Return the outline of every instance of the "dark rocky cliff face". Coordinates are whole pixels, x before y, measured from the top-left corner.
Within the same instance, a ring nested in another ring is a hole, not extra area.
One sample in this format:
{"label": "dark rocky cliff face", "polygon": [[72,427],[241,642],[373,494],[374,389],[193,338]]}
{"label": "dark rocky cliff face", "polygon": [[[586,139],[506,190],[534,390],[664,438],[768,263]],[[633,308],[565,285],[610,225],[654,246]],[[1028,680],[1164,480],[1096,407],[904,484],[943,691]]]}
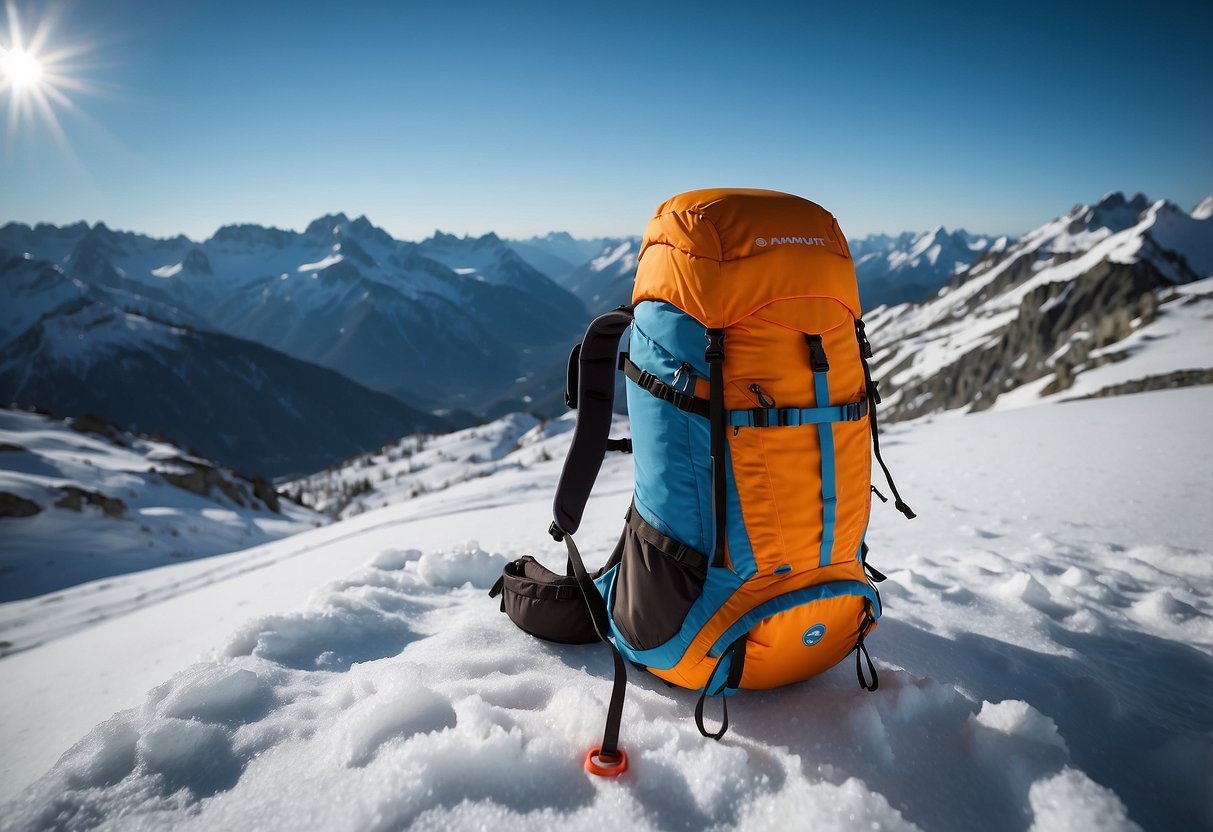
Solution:
{"label": "dark rocky cliff face", "polygon": [[[1115,360],[1115,352],[1092,359],[1090,354],[1121,341],[1137,328],[1154,321],[1160,303],[1154,290],[1172,285],[1151,263],[1116,264],[1105,261],[1071,283],[1050,283],[1030,291],[1020,303],[1017,318],[999,332],[991,345],[965,354],[943,372],[899,388],[902,396],[886,409],[890,420],[908,419],[941,409],[954,409],[971,405],[974,411],[988,409],[1002,392],[1050,375],[1054,378],[1041,394],[1060,392],[1072,386],[1076,367],[1087,369]],[[876,376],[891,376],[903,367],[876,367]],[[881,391],[887,395],[897,389],[891,384]]]}

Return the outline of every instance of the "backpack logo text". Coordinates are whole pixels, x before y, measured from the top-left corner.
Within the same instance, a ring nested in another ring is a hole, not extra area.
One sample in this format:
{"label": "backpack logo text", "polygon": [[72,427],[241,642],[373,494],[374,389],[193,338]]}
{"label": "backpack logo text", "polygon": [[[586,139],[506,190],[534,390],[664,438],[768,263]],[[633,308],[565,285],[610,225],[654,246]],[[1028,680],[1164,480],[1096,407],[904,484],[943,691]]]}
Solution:
{"label": "backpack logo text", "polygon": [[789,244],[796,244],[825,247],[826,243],[825,238],[817,237],[787,236],[782,237],[772,237],[766,238],[760,237],[755,239],[755,246],[762,247]]}

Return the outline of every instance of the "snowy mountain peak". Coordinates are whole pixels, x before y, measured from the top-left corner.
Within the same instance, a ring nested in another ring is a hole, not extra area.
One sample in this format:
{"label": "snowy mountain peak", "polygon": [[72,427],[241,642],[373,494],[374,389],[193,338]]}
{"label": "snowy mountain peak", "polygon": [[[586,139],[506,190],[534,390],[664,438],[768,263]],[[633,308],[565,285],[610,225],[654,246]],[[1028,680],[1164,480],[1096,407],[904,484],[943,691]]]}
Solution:
{"label": "snowy mountain peak", "polygon": [[293,233],[281,229],[253,224],[232,224],[220,227],[204,245],[209,246],[213,244],[229,249],[247,251],[261,247],[280,249],[286,246],[293,237]]}
{"label": "snowy mountain peak", "polygon": [[1068,229],[1070,233],[1075,234],[1085,231],[1097,231],[1101,229],[1116,233],[1131,227],[1137,223],[1141,215],[1150,205],[1149,199],[1142,193],[1137,193],[1130,199],[1126,199],[1121,191],[1114,191],[1106,194],[1093,206],[1079,205],[1070,213],[1071,221]]}
{"label": "snowy mountain peak", "polygon": [[209,275],[213,274],[213,270],[209,260],[206,255],[201,249],[194,247],[187,254],[182,262],[182,266],[183,270],[194,274]]}
{"label": "snowy mountain peak", "polygon": [[554,231],[542,236],[533,238],[532,242],[541,242],[558,245],[571,245],[575,244],[575,239],[566,231]]}
{"label": "snowy mountain peak", "polygon": [[304,234],[308,236],[317,236],[340,235],[342,228],[350,225],[349,217],[340,212],[336,214],[326,215],[314,220],[306,227]]}
{"label": "snowy mountain peak", "polygon": [[1193,219],[1204,220],[1213,217],[1213,194],[1205,198],[1193,208],[1190,215]]}

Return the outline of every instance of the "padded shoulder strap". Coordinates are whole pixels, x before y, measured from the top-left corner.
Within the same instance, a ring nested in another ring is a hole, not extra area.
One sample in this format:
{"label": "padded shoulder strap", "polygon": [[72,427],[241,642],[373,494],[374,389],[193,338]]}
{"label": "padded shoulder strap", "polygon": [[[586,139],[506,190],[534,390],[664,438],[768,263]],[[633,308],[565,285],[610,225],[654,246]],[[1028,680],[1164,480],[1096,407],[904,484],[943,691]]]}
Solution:
{"label": "padded shoulder strap", "polygon": [[633,319],[632,306],[622,306],[595,319],[587,329],[577,360],[578,366],[576,399],[578,414],[571,446],[562,471],[554,502],[554,522],[552,532],[557,539],[577,531],[588,498],[606,453],[613,408],[617,351],[620,338]]}

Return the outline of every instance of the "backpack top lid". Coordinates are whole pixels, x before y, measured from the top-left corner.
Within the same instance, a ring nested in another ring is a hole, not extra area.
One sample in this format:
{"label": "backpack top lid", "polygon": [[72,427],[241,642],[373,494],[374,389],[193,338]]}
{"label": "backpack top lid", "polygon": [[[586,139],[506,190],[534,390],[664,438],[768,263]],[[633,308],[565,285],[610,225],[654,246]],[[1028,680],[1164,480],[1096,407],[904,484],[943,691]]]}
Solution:
{"label": "backpack top lid", "polygon": [[794,195],[768,190],[719,188],[692,191],[675,196],[660,205],[647,225],[641,246],[632,303],[653,299],[671,302],[710,328],[726,328],[775,300],[804,297],[827,297],[837,299],[857,318],[861,315],[854,265],[845,239],[834,217],[819,205]]}

